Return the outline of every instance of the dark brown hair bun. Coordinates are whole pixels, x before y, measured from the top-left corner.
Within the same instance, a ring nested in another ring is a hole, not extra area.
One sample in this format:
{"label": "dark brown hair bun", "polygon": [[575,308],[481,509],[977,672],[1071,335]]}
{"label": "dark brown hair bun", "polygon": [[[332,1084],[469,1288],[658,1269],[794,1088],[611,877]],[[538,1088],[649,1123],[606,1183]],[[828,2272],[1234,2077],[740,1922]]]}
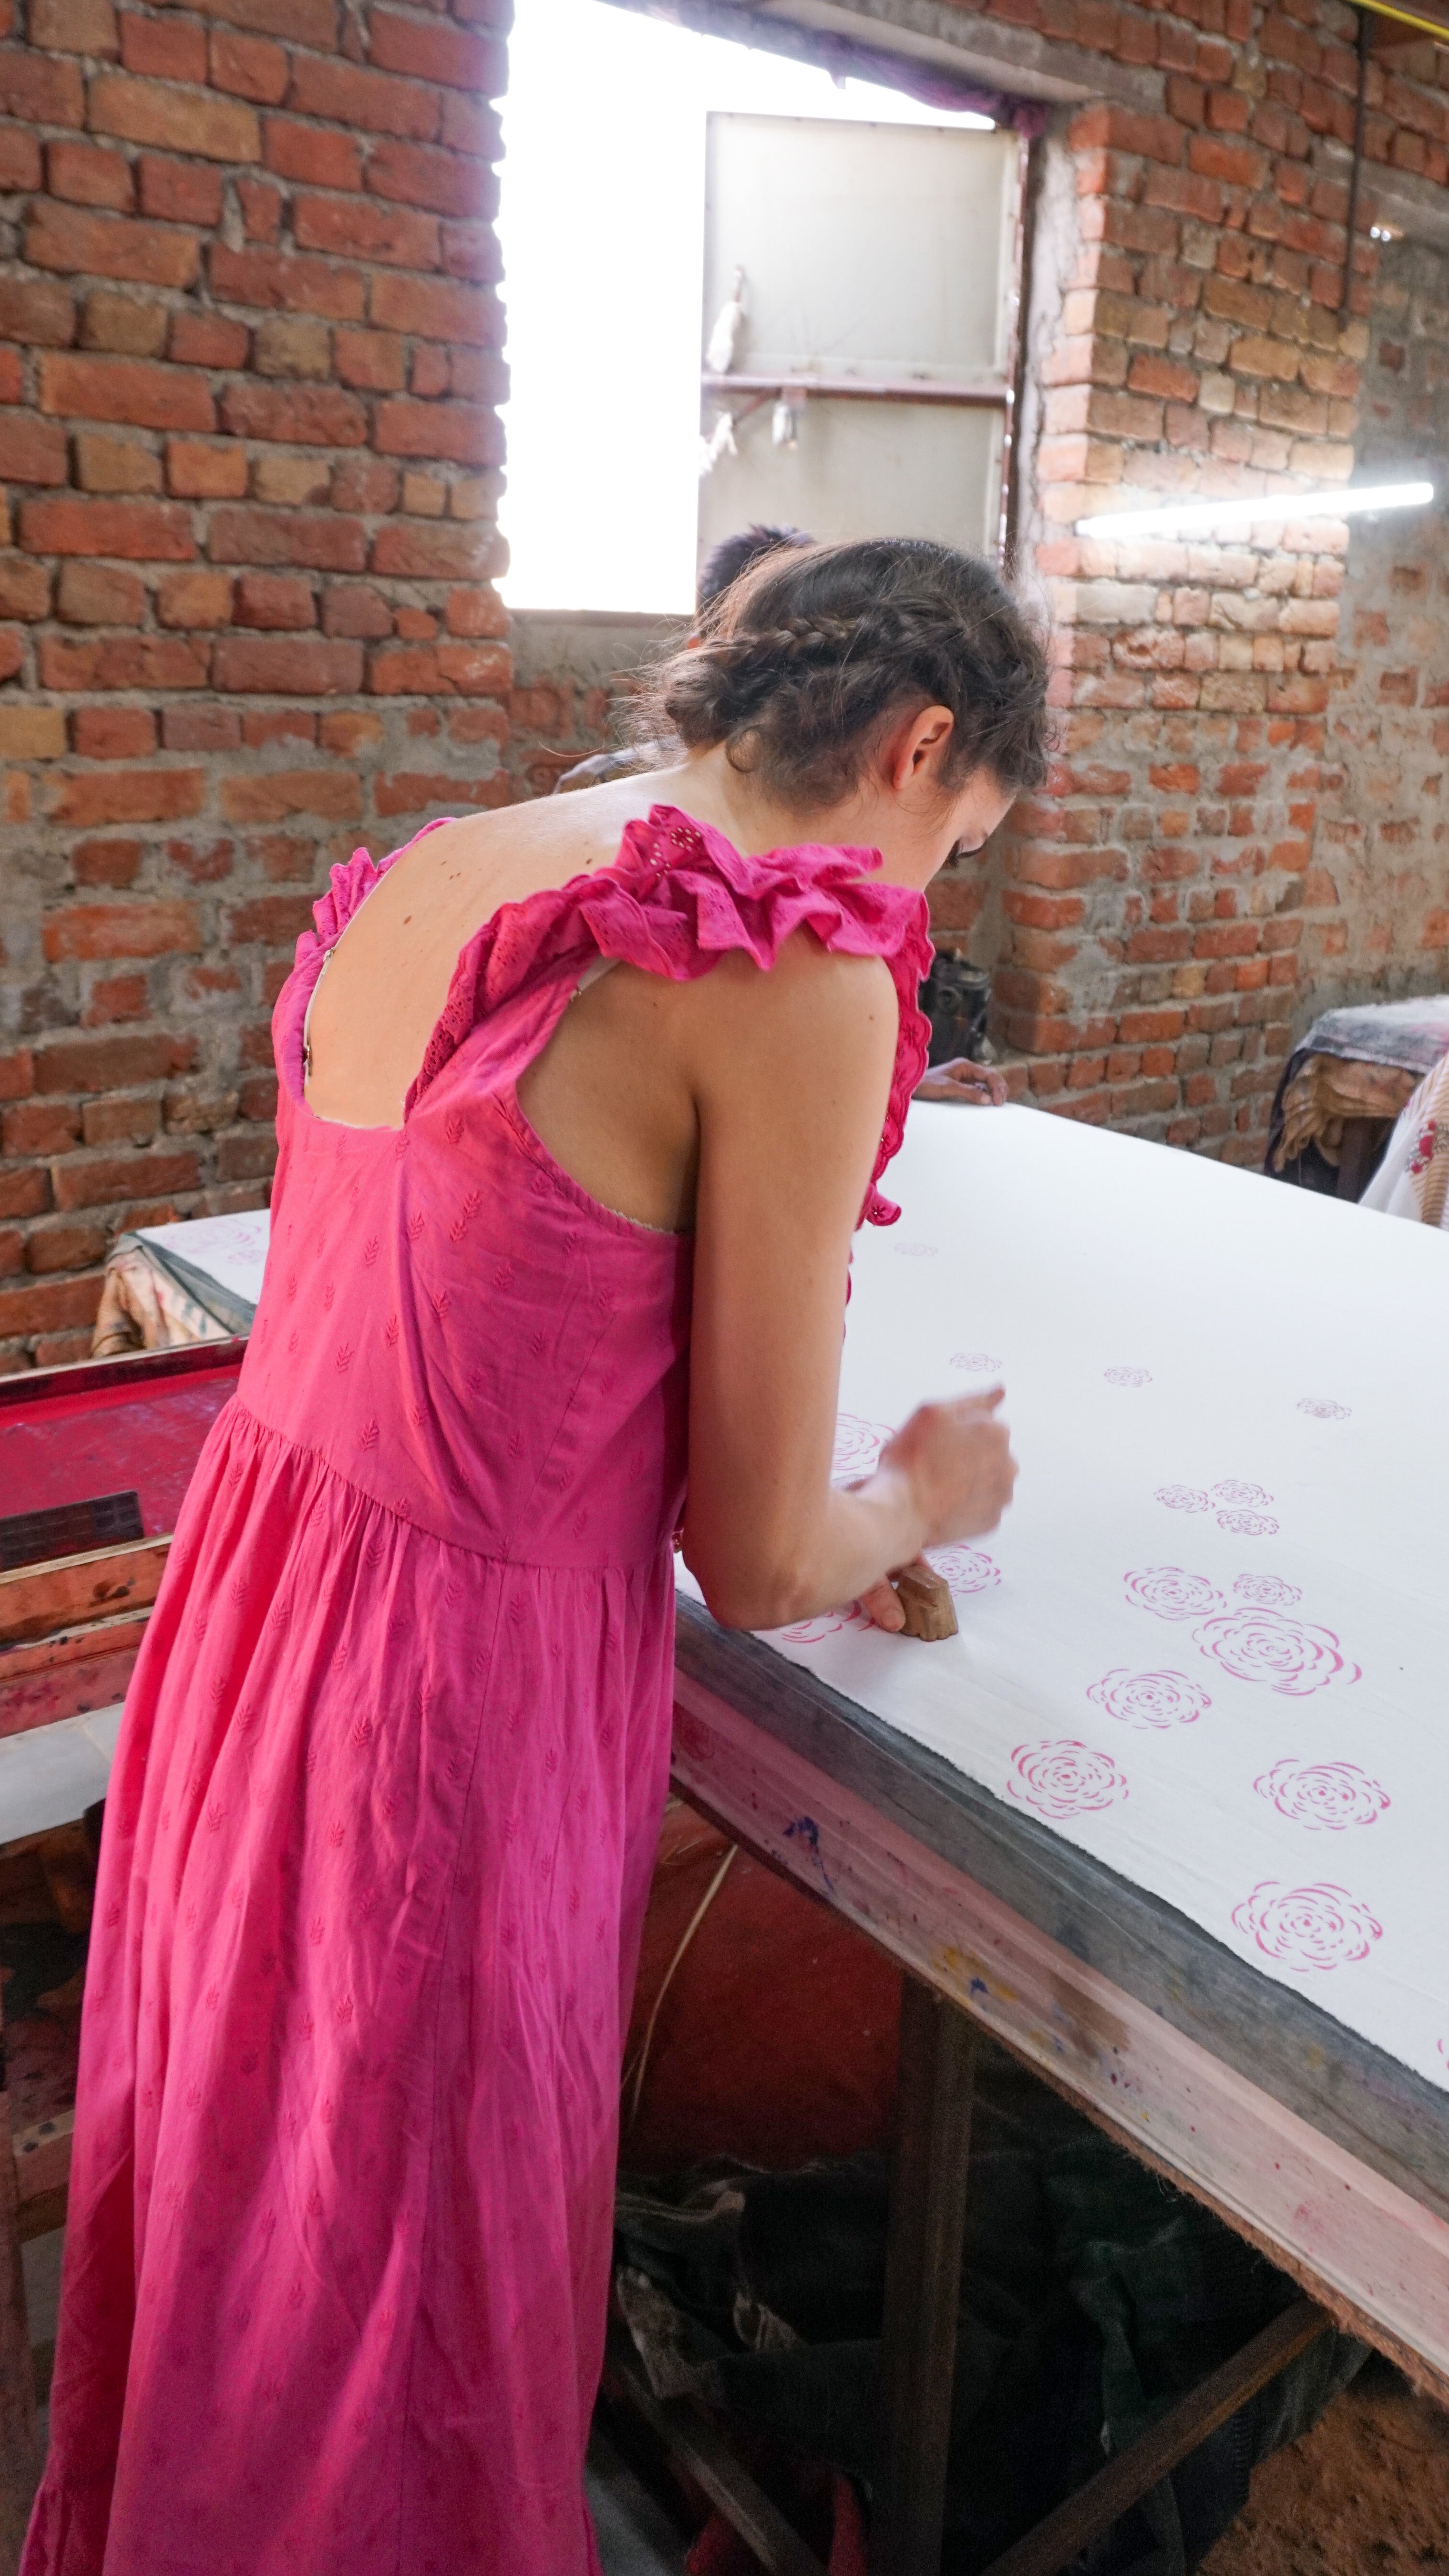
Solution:
{"label": "dark brown hair bun", "polygon": [[673,732],[689,750],[724,744],[733,766],[753,774],[784,803],[796,807],[836,802],[854,786],[875,742],[892,717],[936,703],[951,710],[955,727],[942,785],[956,787],[977,768],[987,768],[1008,791],[1035,787],[1047,774],[1047,658],[1041,637],[993,570],[983,561],[925,539],[874,540],[777,551],[749,569],[713,602],[701,622],[698,643],[665,663],[640,714],[644,729]]}

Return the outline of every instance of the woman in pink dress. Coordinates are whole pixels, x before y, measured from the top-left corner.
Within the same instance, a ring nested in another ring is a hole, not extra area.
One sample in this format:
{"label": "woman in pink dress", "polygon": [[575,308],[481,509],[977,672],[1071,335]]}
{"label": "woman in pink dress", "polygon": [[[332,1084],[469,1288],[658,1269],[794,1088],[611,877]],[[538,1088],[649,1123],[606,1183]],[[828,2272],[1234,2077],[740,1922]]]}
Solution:
{"label": "woman in pink dress", "polygon": [[668,773],[430,828],[390,861],[337,867],[274,1015],[281,1098],[271,1257],[241,1382],[197,1466],[128,1701],[108,1808],[88,1981],[50,2449],[23,2576],[584,2576],[598,2566],[580,2479],[605,2325],[621,2045],[670,1754],[673,1534],[721,1621],[766,1629],[858,1595],[898,1626],[888,1570],[996,1523],[1015,1473],[990,1398],[922,1406],[858,1491],[833,1491],[829,1468],[851,1231],[894,1213],[875,1191],[924,1059],[925,883],[959,843],[977,847],[1044,763],[1042,650],[987,568],[934,545],[878,542],[776,557],[734,588],[660,690],[685,758]]}

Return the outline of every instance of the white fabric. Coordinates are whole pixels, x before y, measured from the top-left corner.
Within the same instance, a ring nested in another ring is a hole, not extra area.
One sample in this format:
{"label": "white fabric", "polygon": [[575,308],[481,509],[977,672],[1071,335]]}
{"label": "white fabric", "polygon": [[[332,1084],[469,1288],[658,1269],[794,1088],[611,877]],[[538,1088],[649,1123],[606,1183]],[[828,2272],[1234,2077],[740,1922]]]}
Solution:
{"label": "white fabric", "polygon": [[123,1705],[118,1702],[107,1708],[40,1726],[0,1740],[0,1844],[81,1818],[89,1806],[106,1797]]}
{"label": "white fabric", "polygon": [[841,1612],[767,1641],[980,1783],[1186,1913],[1216,1939],[1437,2083],[1449,2086],[1449,1375],[1444,1360],[1449,1244],[1437,1230],[1373,1224],[1358,1208],[1214,1163],[1033,1112],[915,1105],[890,1184],[902,1222],[858,1237],[844,1358],[838,1473],[860,1474],[915,1402],[1001,1379],[1021,1470],[1016,1502],[995,1535],[936,1557],[956,1593],[961,1635],[940,1645],[892,1638]]}
{"label": "white fabric", "polygon": [[255,1304],[259,1298],[269,1238],[269,1212],[264,1209],[137,1229],[140,1241],[158,1245],[217,1281],[233,1295]]}

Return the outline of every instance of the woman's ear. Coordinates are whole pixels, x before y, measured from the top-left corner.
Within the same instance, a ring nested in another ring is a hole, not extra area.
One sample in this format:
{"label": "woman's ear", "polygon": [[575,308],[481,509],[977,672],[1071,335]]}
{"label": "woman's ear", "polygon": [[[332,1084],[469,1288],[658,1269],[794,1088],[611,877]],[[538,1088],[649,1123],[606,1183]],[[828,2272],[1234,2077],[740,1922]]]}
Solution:
{"label": "woman's ear", "polygon": [[884,764],[889,784],[898,796],[927,786],[934,793],[939,790],[941,766],[948,753],[955,722],[950,710],[940,705],[930,705],[902,722],[884,746]]}

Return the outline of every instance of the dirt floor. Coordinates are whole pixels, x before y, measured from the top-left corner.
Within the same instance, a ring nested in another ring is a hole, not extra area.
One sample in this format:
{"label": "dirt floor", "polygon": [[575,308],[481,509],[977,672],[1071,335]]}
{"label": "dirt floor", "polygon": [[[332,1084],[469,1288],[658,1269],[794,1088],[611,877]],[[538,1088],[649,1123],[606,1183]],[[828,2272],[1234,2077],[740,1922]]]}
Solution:
{"label": "dirt floor", "polygon": [[1449,2413],[1415,2395],[1387,2364],[1372,2360],[1304,2440],[1278,2454],[1255,2473],[1250,2505],[1201,2566],[1201,2576],[1408,2576],[1437,2571],[1449,2576]]}

